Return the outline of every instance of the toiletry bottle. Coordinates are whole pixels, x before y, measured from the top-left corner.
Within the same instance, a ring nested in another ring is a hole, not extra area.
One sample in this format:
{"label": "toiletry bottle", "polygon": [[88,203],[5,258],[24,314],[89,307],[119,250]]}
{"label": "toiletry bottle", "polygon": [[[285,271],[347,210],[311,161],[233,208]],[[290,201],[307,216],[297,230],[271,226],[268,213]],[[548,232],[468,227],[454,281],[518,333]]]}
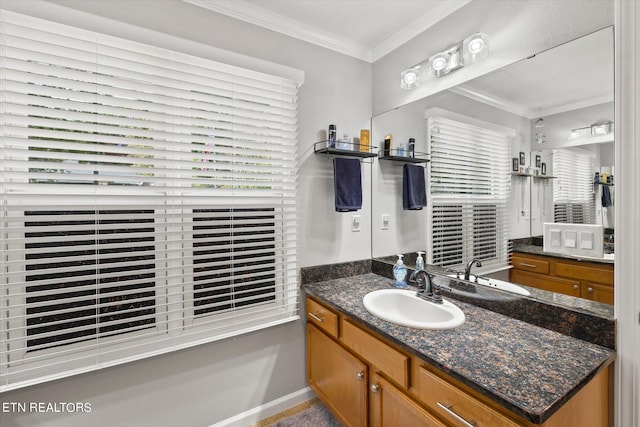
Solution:
{"label": "toiletry bottle", "polygon": [[387,134],[384,138],[383,154],[384,158],[390,156],[391,145],[392,141],[392,136],[391,134]]}
{"label": "toiletry bottle", "polygon": [[409,138],[408,145],[408,156],[412,158],[415,157],[415,139],[413,138]]}
{"label": "toiletry bottle", "polygon": [[361,152],[369,152],[370,148],[370,131],[367,129],[362,129],[360,132],[360,147],[359,147]]}
{"label": "toiletry bottle", "polygon": [[397,155],[400,157],[404,157],[405,155],[405,150],[404,145],[401,144],[398,148],[397,151]]}
{"label": "toiletry bottle", "polygon": [[327,147],[331,147],[331,148],[335,147],[336,137],[336,132],[337,132],[335,124],[330,124],[328,128],[328,130]]}
{"label": "toiletry bottle", "polygon": [[351,150],[351,146],[349,138],[349,135],[345,133],[342,138],[342,139],[339,140],[338,146],[337,148],[344,150]]}
{"label": "toiletry bottle", "polygon": [[396,288],[401,288],[403,289],[408,287],[406,280],[407,273],[407,269],[402,260],[403,255],[398,255],[398,259],[396,263],[393,268],[393,286]]}
{"label": "toiletry bottle", "polygon": [[424,258],[421,256],[426,253],[425,252],[419,251],[417,253],[416,265],[416,269],[420,270],[424,270],[425,265],[424,264]]}

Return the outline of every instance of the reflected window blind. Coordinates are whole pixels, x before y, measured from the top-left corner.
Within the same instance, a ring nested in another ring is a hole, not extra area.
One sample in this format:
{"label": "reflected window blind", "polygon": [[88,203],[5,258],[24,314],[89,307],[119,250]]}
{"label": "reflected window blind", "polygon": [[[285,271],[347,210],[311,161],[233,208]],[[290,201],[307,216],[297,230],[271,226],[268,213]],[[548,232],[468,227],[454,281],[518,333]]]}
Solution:
{"label": "reflected window blind", "polygon": [[0,157],[2,261],[0,392],[229,337],[297,319],[295,165],[297,129],[297,86],[296,81],[2,11],[0,18],[2,110]]}
{"label": "reflected window blind", "polygon": [[482,272],[497,270],[508,266],[510,250],[507,211],[507,203],[510,192],[510,134],[464,122],[441,117],[427,118],[428,139],[430,144],[429,184],[431,199],[429,206],[429,240],[431,247],[428,255],[429,263],[451,268],[461,268],[472,258],[480,259],[483,264]]}
{"label": "reflected window blind", "polygon": [[590,224],[595,223],[595,200],[593,184],[593,163],[592,158],[588,153],[573,149],[553,149],[552,154],[553,169],[555,178],[553,182],[554,222]]}

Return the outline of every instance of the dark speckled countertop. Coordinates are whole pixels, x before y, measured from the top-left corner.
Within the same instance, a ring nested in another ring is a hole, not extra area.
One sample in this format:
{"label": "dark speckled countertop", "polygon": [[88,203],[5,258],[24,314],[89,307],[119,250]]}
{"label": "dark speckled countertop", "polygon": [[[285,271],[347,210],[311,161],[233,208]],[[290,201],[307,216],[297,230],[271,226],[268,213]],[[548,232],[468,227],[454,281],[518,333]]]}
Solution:
{"label": "dark speckled countertop", "polygon": [[450,330],[422,330],[399,326],[373,316],[365,308],[362,302],[364,295],[374,290],[391,287],[391,279],[372,273],[325,281],[304,284],[303,289],[335,309],[391,341],[518,415],[535,423],[542,423],[574,395],[598,373],[615,359],[615,351],[487,310],[455,299],[451,301],[464,311],[467,321],[460,327]]}

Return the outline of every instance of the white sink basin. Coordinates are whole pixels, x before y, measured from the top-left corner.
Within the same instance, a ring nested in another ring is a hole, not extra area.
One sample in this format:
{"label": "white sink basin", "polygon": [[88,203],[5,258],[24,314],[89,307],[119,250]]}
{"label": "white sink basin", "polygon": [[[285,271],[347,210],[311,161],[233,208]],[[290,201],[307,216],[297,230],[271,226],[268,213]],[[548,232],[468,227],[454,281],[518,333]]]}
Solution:
{"label": "white sink basin", "polygon": [[423,329],[450,329],[462,325],[465,321],[465,315],[458,307],[446,300],[441,304],[433,303],[417,297],[415,291],[394,289],[381,289],[367,294],[363,299],[364,306],[373,315],[387,321],[400,325]]}
{"label": "white sink basin", "polygon": [[[495,279],[487,279],[480,277],[476,283],[476,275],[470,275],[470,281],[476,284],[506,291],[525,296],[531,295],[529,291],[515,284]],[[456,274],[450,274],[449,277],[456,278]]]}

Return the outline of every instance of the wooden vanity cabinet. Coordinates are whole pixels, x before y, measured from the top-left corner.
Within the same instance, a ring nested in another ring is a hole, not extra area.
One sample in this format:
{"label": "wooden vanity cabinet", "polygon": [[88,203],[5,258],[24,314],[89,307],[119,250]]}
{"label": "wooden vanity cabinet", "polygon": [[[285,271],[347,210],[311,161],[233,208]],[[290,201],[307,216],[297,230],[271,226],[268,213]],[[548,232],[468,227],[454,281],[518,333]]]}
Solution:
{"label": "wooden vanity cabinet", "polygon": [[513,253],[512,258],[512,268],[510,272],[510,281],[515,283],[604,303],[613,304],[614,292],[614,268],[612,264],[605,264],[545,256],[541,256],[521,253]]}
{"label": "wooden vanity cabinet", "polygon": [[599,374],[543,424],[535,424],[523,419],[432,367],[361,325],[307,297],[307,378],[310,387],[343,426],[371,426],[375,427],[418,426],[435,427],[456,426],[497,427],[565,427],[570,424],[586,427],[603,427],[611,425],[609,394],[611,376],[609,367]]}
{"label": "wooden vanity cabinet", "polygon": [[307,324],[307,378],[309,385],[320,399],[331,411],[341,424],[345,426],[367,426],[368,398],[368,367],[313,325]]}

